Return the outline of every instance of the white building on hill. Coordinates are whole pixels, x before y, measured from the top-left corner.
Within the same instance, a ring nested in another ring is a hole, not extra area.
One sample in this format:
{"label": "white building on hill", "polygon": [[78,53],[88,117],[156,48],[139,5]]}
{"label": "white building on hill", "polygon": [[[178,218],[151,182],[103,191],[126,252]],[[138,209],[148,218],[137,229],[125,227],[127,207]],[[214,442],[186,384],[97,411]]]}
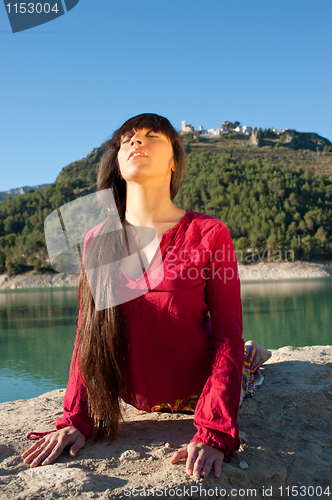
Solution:
{"label": "white building on hill", "polygon": [[201,133],[201,137],[209,138],[218,137],[223,134],[228,133],[228,131],[221,129],[223,128],[220,128],[216,129],[211,129],[205,130]]}
{"label": "white building on hill", "polygon": [[251,135],[252,131],[252,127],[246,126],[239,126],[235,128],[235,132],[240,133],[247,135]]}
{"label": "white building on hill", "polygon": [[210,129],[204,130],[202,124],[199,128],[199,131],[195,131],[193,125],[186,125],[186,121],[182,121],[182,127],[180,133],[184,134],[189,132],[199,134],[203,138],[214,138],[226,134],[230,132],[235,132],[240,133],[246,135],[251,135],[252,131],[252,127],[248,126],[240,126],[235,127],[232,123],[228,122],[224,122],[224,126],[216,129]]}

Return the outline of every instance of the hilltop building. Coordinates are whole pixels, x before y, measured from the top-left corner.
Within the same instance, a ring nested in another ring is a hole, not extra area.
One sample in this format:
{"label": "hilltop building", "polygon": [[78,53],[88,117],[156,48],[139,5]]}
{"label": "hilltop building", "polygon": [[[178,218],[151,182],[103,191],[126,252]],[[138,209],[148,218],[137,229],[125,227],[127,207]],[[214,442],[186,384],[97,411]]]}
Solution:
{"label": "hilltop building", "polygon": [[252,131],[252,127],[248,126],[239,126],[234,129],[235,131],[236,132],[241,133],[247,135],[251,135]]}
{"label": "hilltop building", "polygon": [[183,119],[182,123],[182,127],[180,133],[184,134],[189,133],[193,133],[195,137],[198,133],[202,138],[214,138],[227,133],[234,132],[240,133],[246,135],[251,135],[252,131],[252,127],[248,126],[240,126],[239,122],[234,123],[226,121],[224,122],[222,127],[215,129],[209,129],[205,130],[201,124],[198,131],[195,131],[193,125],[187,125]]}
{"label": "hilltop building", "polygon": [[186,121],[182,121],[182,127],[181,132],[184,133],[194,132],[194,127],[192,125],[188,125],[187,126]]}

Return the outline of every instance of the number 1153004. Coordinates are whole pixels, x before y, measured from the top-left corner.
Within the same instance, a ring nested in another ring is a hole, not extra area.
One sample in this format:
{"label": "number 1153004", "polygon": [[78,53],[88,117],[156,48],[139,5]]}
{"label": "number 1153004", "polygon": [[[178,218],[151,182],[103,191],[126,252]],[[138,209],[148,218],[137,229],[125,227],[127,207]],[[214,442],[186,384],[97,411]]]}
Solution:
{"label": "number 1153004", "polygon": [[42,13],[47,14],[51,12],[58,13],[59,11],[57,2],[53,4],[47,3],[27,3],[24,2],[20,3],[11,3],[5,4],[8,10],[8,14],[14,13],[17,14],[26,14],[24,13],[33,14],[40,14]]}

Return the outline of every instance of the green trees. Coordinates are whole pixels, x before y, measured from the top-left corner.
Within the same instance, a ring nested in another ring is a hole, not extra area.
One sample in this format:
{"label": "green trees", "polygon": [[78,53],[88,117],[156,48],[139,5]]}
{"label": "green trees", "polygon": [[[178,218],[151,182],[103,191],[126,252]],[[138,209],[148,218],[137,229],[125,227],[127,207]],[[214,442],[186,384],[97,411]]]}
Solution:
{"label": "green trees", "polygon": [[[280,167],[267,162],[256,160],[244,160],[230,153],[192,152],[187,153],[187,165],[183,182],[177,195],[173,201],[177,206],[216,217],[225,222],[232,236],[238,258],[245,258],[248,249],[261,255],[266,251],[275,252],[293,251],[296,259],[325,258],[332,258],[332,182],[325,177],[316,175],[312,170],[303,171],[290,167]],[[27,267],[39,271],[49,266],[44,234],[44,221],[48,214],[60,206],[88,193],[94,185],[99,158],[96,154],[86,162],[76,162],[65,168],[56,183],[0,203],[0,273],[7,271],[18,273]]]}
{"label": "green trees", "polygon": [[40,258],[38,258],[34,261],[33,265],[34,269],[36,272],[40,272],[42,267],[42,262]]}
{"label": "green trees", "polygon": [[10,198],[0,203],[0,273],[7,271],[16,274],[22,272],[27,266],[39,271],[43,268],[49,268],[44,232],[44,220],[56,208],[85,194],[94,184],[95,180],[96,164],[92,164],[86,171],[77,171],[74,176],[66,176],[60,181],[36,191],[30,190],[25,194],[12,199]]}
{"label": "green trees", "polygon": [[6,269],[6,256],[4,252],[0,250],[0,273],[4,273]]}
{"label": "green trees", "polygon": [[6,268],[10,273],[15,274],[19,274],[25,269],[26,265],[26,261],[22,256],[18,255],[13,257],[8,257],[6,261]]}
{"label": "green trees", "polygon": [[244,253],[249,247],[261,254],[269,249],[271,253],[279,251],[288,252],[294,251],[295,258],[332,258],[332,182],[310,171],[296,170],[290,167],[281,168],[265,162],[257,161],[244,161],[231,155],[220,155],[208,153],[192,153],[187,156],[187,165],[184,181],[174,202],[180,206],[217,217],[226,223],[233,239],[236,251]]}

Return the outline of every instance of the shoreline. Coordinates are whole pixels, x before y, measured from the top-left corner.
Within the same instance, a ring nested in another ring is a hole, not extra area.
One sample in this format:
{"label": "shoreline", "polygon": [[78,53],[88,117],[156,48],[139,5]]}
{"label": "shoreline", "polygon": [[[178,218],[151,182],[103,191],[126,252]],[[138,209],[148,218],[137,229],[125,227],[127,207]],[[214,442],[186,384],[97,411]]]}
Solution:
{"label": "shoreline", "polygon": [[[266,281],[291,280],[298,279],[332,277],[332,261],[320,261],[282,261],[278,262],[264,261],[244,265],[238,263],[239,275],[241,283],[251,282]],[[10,275],[6,274],[0,275],[0,290],[30,289],[41,288],[52,288],[75,287],[78,285],[78,275],[73,274],[59,273],[52,270],[41,273],[37,273],[34,271],[28,271],[19,275]]]}

